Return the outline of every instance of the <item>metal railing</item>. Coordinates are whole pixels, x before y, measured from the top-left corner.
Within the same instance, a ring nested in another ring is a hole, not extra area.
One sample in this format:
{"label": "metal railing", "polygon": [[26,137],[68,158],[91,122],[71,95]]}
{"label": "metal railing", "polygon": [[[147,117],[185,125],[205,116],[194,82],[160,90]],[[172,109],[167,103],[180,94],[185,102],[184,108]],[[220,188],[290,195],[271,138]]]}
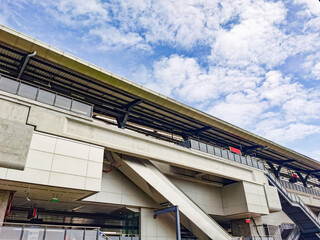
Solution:
{"label": "metal railing", "polygon": [[252,167],[259,168],[257,169],[265,170],[264,162],[260,162],[251,157],[247,156],[243,156],[239,154],[231,152],[231,151],[224,149],[219,148],[212,145],[197,141],[193,139],[188,139],[188,140],[184,142],[183,146],[201,151],[207,153],[227,159],[236,162]]}
{"label": "metal railing", "polygon": [[58,93],[43,89],[41,87],[32,85],[21,80],[15,79],[0,75],[0,90],[30,99],[66,110],[91,117],[93,113],[93,105],[85,102],[80,101]]}
{"label": "metal railing", "polygon": [[278,189],[279,193],[291,203],[291,205],[294,204],[300,208],[319,229],[320,229],[320,224],[317,217],[303,202],[296,194],[290,193],[286,190],[284,186],[281,185],[280,181],[279,181],[268,171],[267,170],[266,174],[268,178],[272,183]]}
{"label": "metal railing", "polygon": [[254,236],[252,237],[244,237],[245,240],[274,240],[274,237],[269,236],[263,237],[264,236],[260,237]]}
{"label": "metal railing", "polygon": [[284,186],[286,188],[298,191],[303,192],[314,195],[319,196],[320,196],[320,191],[306,187],[303,186],[299,184],[295,183],[291,183],[287,181],[283,180],[279,180],[282,186]]}
{"label": "metal railing", "polygon": [[70,239],[93,240],[107,240],[108,238],[102,235],[99,228],[85,227],[63,226],[48,225],[34,224],[9,224],[7,222],[5,226],[0,226],[0,239],[10,239],[25,240],[29,239],[46,240],[61,240]]}
{"label": "metal railing", "polygon": [[286,240],[298,240],[300,237],[301,233],[300,229],[296,226],[290,233]]}

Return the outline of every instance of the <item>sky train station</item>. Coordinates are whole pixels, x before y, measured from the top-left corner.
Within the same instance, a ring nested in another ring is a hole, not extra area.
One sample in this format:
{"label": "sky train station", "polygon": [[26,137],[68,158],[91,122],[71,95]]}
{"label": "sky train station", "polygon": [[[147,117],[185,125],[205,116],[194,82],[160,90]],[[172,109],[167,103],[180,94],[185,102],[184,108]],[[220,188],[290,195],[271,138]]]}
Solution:
{"label": "sky train station", "polygon": [[278,144],[276,139],[266,139],[153,91],[26,35],[1,25],[0,27],[0,239],[53,240],[75,239],[152,240],[262,239],[267,240],[296,239],[319,239],[320,227],[320,162]]}

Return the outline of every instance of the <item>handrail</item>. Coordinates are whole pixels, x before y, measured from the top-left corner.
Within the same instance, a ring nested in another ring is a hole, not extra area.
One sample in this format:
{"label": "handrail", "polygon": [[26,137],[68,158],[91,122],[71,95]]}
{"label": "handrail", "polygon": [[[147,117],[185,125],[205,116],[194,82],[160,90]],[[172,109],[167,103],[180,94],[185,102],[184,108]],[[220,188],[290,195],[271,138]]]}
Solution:
{"label": "handrail", "polygon": [[296,226],[290,233],[286,240],[298,240],[301,234],[301,232],[299,228],[299,227]]}
{"label": "handrail", "polygon": [[320,222],[319,222],[317,217],[316,216],[303,202],[298,196],[292,193],[289,193],[274,176],[268,171],[267,170],[266,175],[275,187],[276,186],[281,195],[287,199],[291,204],[295,204],[299,206],[302,211],[313,221],[316,226],[320,229]]}

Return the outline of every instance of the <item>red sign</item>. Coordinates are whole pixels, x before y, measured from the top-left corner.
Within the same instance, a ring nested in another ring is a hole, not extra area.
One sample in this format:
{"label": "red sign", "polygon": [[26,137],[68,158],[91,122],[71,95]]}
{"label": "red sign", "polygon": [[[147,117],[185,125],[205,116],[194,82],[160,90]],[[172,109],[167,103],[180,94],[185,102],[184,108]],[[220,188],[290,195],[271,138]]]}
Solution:
{"label": "red sign", "polygon": [[238,153],[236,154],[241,154],[241,150],[233,147],[229,147],[231,152]]}
{"label": "red sign", "polygon": [[246,224],[247,223],[251,223],[251,220],[249,219],[245,219]]}

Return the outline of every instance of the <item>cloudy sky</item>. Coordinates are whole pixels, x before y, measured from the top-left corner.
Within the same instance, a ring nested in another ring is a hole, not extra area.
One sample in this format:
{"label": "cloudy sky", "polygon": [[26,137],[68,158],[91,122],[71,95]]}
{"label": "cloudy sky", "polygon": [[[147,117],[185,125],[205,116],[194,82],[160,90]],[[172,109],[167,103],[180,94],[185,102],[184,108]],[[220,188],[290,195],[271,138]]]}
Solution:
{"label": "cloudy sky", "polygon": [[0,23],[43,41],[120,75],[222,119],[307,155],[320,160],[320,2],[316,0],[282,0],[277,1],[249,0],[128,0],[124,1],[116,0],[103,1],[95,0],[1,0],[0,5]]}

